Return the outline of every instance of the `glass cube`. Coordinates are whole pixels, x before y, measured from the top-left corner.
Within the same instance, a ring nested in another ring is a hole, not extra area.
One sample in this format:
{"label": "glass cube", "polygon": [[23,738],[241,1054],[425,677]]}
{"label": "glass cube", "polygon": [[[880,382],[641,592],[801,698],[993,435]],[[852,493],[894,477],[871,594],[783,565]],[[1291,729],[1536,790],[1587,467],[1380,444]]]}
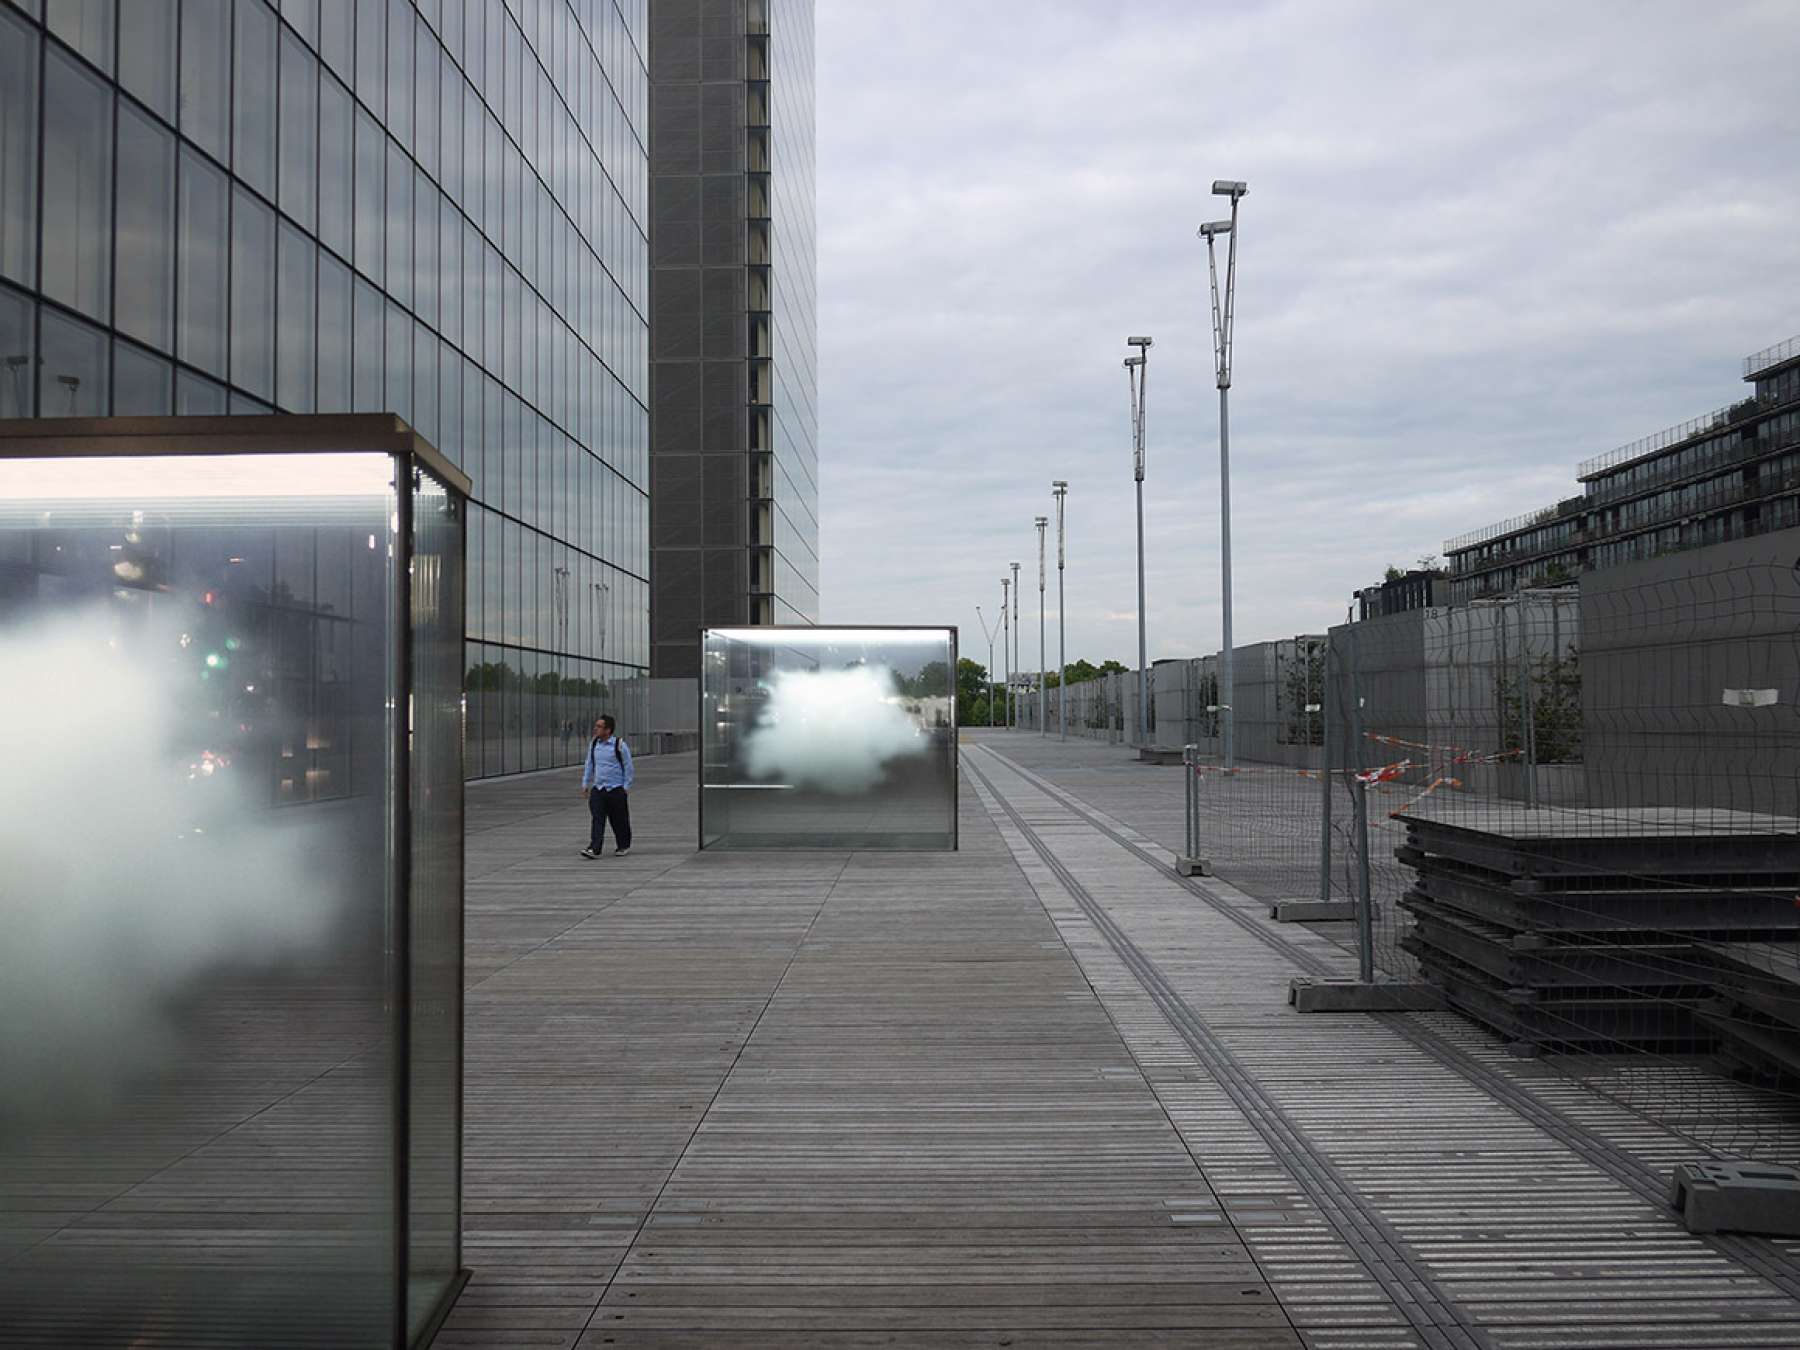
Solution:
{"label": "glass cube", "polygon": [[10,712],[9,765],[0,782],[0,1256],[0,1325],[33,1343],[402,1346],[426,1336],[460,1287],[463,534],[468,481],[396,418],[380,416],[0,422],[0,684]]}
{"label": "glass cube", "polygon": [[953,850],[957,847],[957,785],[954,683],[957,655],[955,628],[757,627],[707,629],[702,636],[701,681],[700,843],[702,848],[821,848]]}

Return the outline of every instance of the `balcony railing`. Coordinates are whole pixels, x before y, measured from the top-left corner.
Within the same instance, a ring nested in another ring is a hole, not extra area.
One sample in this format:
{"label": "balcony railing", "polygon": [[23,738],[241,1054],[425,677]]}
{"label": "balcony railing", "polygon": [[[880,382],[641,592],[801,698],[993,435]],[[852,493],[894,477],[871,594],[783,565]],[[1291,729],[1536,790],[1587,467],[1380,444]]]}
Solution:
{"label": "balcony railing", "polygon": [[1765,370],[1800,356],[1800,334],[1746,357],[1743,363],[1743,378],[1749,379]]}
{"label": "balcony railing", "polygon": [[1753,396],[1652,434],[1585,461],[1578,466],[1577,479],[1585,480],[1624,463],[1704,434],[1724,429],[1763,407],[1772,406],[1772,401]]}
{"label": "balcony railing", "polygon": [[1557,520],[1563,513],[1559,504],[1509,518],[1446,540],[1443,548],[1446,554],[1457,552],[1481,543],[1537,525],[1551,523]]}

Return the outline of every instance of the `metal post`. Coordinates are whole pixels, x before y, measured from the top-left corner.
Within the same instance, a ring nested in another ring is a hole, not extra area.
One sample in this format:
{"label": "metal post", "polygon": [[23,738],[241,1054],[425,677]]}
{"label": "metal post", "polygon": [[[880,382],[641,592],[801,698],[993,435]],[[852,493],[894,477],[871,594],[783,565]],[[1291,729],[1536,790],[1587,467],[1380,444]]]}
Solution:
{"label": "metal post", "polygon": [[1134,477],[1136,490],[1139,654],[1138,669],[1138,744],[1149,745],[1148,726],[1147,628],[1143,502],[1145,471],[1145,436],[1144,423],[1147,392],[1147,353],[1154,341],[1149,337],[1128,337],[1127,345],[1138,348],[1137,355],[1126,358],[1124,363],[1131,385],[1131,421]]}
{"label": "metal post", "polygon": [[1005,575],[1001,578],[1002,592],[1001,621],[1001,647],[1002,661],[1005,668],[1005,678],[1002,687],[1003,709],[1001,723],[1003,729],[1010,726],[1011,675],[1010,654],[1010,632],[1008,615],[1010,580]]}
{"label": "metal post", "polygon": [[[1222,648],[1220,660],[1219,701],[1222,724],[1222,755],[1225,769],[1234,768],[1235,733],[1229,468],[1228,393],[1230,387],[1235,294],[1235,266],[1239,203],[1248,190],[1243,181],[1214,180],[1212,193],[1231,198],[1231,219],[1201,225],[1198,233],[1207,241],[1215,349],[1215,376],[1220,398],[1221,543],[1222,560]],[[1216,266],[1215,240],[1219,234],[1229,235],[1226,285],[1222,304]]]}
{"label": "metal post", "polygon": [[[1015,561],[1010,564],[1012,576],[1012,634],[1013,650],[1009,666],[1015,686],[1021,670],[1019,655],[1020,634],[1019,609],[1021,590],[1019,583],[1020,563]],[[1009,726],[1017,730],[1018,719],[1015,695],[1009,697]]]}
{"label": "metal post", "polygon": [[1188,744],[1183,750],[1182,758],[1184,783],[1185,856],[1192,858],[1198,855],[1195,809],[1195,789],[1194,784],[1196,751],[1197,747]]}
{"label": "metal post", "polygon": [[1065,507],[1068,484],[1066,480],[1053,480],[1053,495],[1056,501],[1057,539],[1057,562],[1059,597],[1059,739],[1066,741],[1067,728],[1066,608],[1064,594],[1065,548]]}
{"label": "metal post", "polygon": [[981,606],[977,605],[977,614],[988,643],[989,661],[986,670],[989,686],[989,718],[988,725],[991,730],[994,723],[994,698],[995,690],[993,656],[994,652],[994,628],[988,624],[982,611]]}
{"label": "metal post", "polygon": [[1046,551],[1045,546],[1048,517],[1038,516],[1033,519],[1038,536],[1039,554],[1040,628],[1040,666],[1038,678],[1038,701],[1037,718],[1040,735],[1047,735],[1045,663],[1046,651],[1045,638],[1046,616]]}
{"label": "metal post", "polygon": [[1359,976],[1364,984],[1374,983],[1372,904],[1367,798],[1367,786],[1359,775],[1353,779],[1356,836],[1359,857],[1357,909]]}
{"label": "metal post", "polygon": [[1333,784],[1331,770],[1331,737],[1330,698],[1332,667],[1332,645],[1328,635],[1323,655],[1319,696],[1320,702],[1321,736],[1320,776],[1322,785],[1319,881],[1319,901],[1331,901]]}
{"label": "metal post", "polygon": [[1524,782],[1524,799],[1528,810],[1536,807],[1535,755],[1530,663],[1526,626],[1526,593],[1521,590],[1515,602],[1515,611],[1518,619],[1519,635],[1518,649],[1520,722],[1520,758],[1521,772]]}

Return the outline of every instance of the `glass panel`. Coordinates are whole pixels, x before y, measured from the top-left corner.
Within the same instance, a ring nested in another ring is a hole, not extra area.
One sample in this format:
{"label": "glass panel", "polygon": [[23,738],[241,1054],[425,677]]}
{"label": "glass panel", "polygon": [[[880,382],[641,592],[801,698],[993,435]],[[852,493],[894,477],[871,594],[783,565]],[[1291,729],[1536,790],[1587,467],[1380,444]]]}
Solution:
{"label": "glass panel", "polygon": [[318,39],[319,11],[319,0],[282,0],[280,8],[283,15],[301,36],[311,43],[316,43]]}
{"label": "glass panel", "polygon": [[422,14],[417,21],[417,28],[414,151],[416,158],[427,172],[436,175],[438,166],[440,50]]}
{"label": "glass panel", "polygon": [[413,495],[412,596],[413,725],[411,739],[412,865],[409,925],[413,1011],[410,1046],[409,1235],[407,1282],[408,1336],[416,1337],[450,1287],[460,1266],[460,1118],[463,925],[463,659],[464,653],[463,504],[430,474],[420,473]]}
{"label": "glass panel", "polygon": [[411,422],[412,375],[411,351],[412,347],[412,320],[409,314],[390,299],[386,305],[386,325],[385,401],[383,409]]}
{"label": "glass panel", "polygon": [[178,253],[178,307],[177,356],[221,377],[225,372],[227,223],[228,201],[225,174],[184,146],[180,153]]}
{"label": "glass panel", "polygon": [[412,257],[414,168],[397,142],[389,140],[387,144],[388,160],[385,221],[386,231],[386,281],[389,292],[404,305],[411,305],[413,276]]}
{"label": "glass panel", "polygon": [[356,0],[356,94],[370,109],[380,110],[384,108],[383,88],[385,71],[386,7],[385,0]]}
{"label": "glass panel", "polygon": [[45,62],[43,201],[45,223],[42,263],[42,290],[48,296],[98,319],[106,319],[110,278],[110,236],[112,200],[112,95],[109,87],[61,52],[50,48]]}
{"label": "glass panel", "polygon": [[385,303],[380,293],[360,277],[355,282],[354,313],[354,375],[353,410],[359,412],[382,412],[384,403],[383,374],[385,342]]}
{"label": "glass panel", "polygon": [[[8,876],[32,879],[7,897],[17,916],[0,950],[0,1051],[8,1104],[0,1119],[0,1176],[34,1178],[25,1211],[14,1189],[0,1204],[12,1243],[0,1284],[9,1332],[28,1327],[56,1345],[162,1344],[379,1346],[390,1343],[396,1304],[395,1103],[388,937],[397,917],[385,827],[392,795],[379,777],[345,809],[287,805],[328,712],[340,743],[387,747],[394,583],[386,540],[395,500],[388,456],[282,454],[0,460],[0,553],[27,559],[21,581],[0,591],[0,667],[29,718],[15,719],[10,742],[41,771],[0,779],[0,809],[8,823]],[[273,560],[329,528],[382,542],[353,556],[369,606],[334,615],[301,601]],[[131,807],[107,822],[109,848],[83,849],[75,823],[93,808],[96,778]],[[130,1222],[96,1227],[95,1197],[133,1196]]]}
{"label": "glass panel", "polygon": [[347,85],[354,81],[354,12],[352,0],[332,0],[320,6],[319,52],[322,59]]}
{"label": "glass panel", "polygon": [[37,175],[38,54],[41,47],[34,30],[13,14],[0,9],[0,274],[36,286]]}
{"label": "glass panel", "polygon": [[176,378],[176,415],[187,416],[222,415],[227,412],[227,394],[224,386],[184,370],[178,370]]}
{"label": "glass panel", "polygon": [[33,415],[34,395],[32,372],[34,365],[34,304],[24,296],[0,285],[0,370],[0,417],[28,417]]}
{"label": "glass panel", "polygon": [[180,79],[180,125],[183,133],[221,162],[228,162],[231,15],[229,0],[186,0],[182,7]]}
{"label": "glass panel", "polygon": [[410,422],[428,442],[438,446],[441,441],[438,424],[438,340],[423,323],[413,319],[413,340],[412,363],[414,384],[411,402]]}
{"label": "glass panel", "polygon": [[164,351],[172,350],[174,319],[175,179],[176,150],[174,137],[128,104],[120,104],[118,125],[119,153],[116,249],[115,323],[118,328]]}
{"label": "glass panel", "polygon": [[49,0],[45,15],[47,25],[51,31],[88,60],[110,74],[113,66],[114,0]]}
{"label": "glass panel", "polygon": [[350,93],[334,79],[320,77],[319,158],[319,238],[326,245],[348,260],[352,253],[353,209],[354,123]]}
{"label": "glass panel", "polygon": [[951,673],[956,669],[955,631],[948,629],[737,628],[707,630],[702,641],[701,846],[728,848],[905,848],[946,850],[956,848],[956,733]]}
{"label": "glass panel", "polygon": [[172,413],[173,366],[171,362],[130,343],[115,340],[113,351],[113,416],[162,416]]}
{"label": "glass panel", "polygon": [[437,189],[422,170],[414,170],[414,234],[413,263],[414,267],[413,306],[416,313],[427,322],[437,325],[440,275],[438,260],[440,196]]}
{"label": "glass panel", "polygon": [[359,107],[356,112],[356,151],[355,254],[353,260],[356,269],[379,283],[383,280],[384,221],[384,171],[386,139],[380,127],[368,113]]}
{"label": "glass panel", "polygon": [[232,234],[230,377],[233,384],[262,399],[273,398],[274,333],[276,286],[274,212],[240,187],[234,190]]}
{"label": "glass panel", "polygon": [[[404,146],[410,149],[412,136],[414,23],[415,18],[410,0],[389,0],[386,122],[389,132]],[[378,101],[372,101],[371,106],[379,110],[383,105]]]}
{"label": "glass panel", "polygon": [[275,144],[276,18],[263,2],[235,5],[234,135],[233,164],[236,175],[266,197],[274,198],[276,148]]}
{"label": "glass panel", "polygon": [[322,251],[319,256],[318,295],[318,412],[350,412],[353,406],[352,389],[352,280],[349,268]]}
{"label": "glass panel", "polygon": [[119,78],[122,86],[168,122],[175,121],[176,48],[179,35],[175,0],[129,0],[119,12]]}
{"label": "glass panel", "polygon": [[77,416],[100,417],[110,413],[107,339],[97,329],[45,307],[41,315],[41,360],[39,370],[39,415],[45,417]]}
{"label": "glass panel", "polygon": [[283,211],[310,230],[314,229],[318,176],[318,70],[316,60],[299,39],[284,31],[281,40],[280,98],[281,102],[279,203]]}
{"label": "glass panel", "polygon": [[277,402],[287,411],[305,413],[314,410],[314,350],[317,331],[315,297],[317,247],[312,240],[284,221],[279,227],[278,290],[275,309],[280,321],[277,332]]}

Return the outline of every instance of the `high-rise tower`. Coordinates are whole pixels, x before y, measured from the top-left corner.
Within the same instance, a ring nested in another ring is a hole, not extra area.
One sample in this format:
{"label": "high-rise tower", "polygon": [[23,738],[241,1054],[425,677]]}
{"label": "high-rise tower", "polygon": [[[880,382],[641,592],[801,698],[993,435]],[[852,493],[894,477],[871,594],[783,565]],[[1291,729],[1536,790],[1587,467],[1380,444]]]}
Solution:
{"label": "high-rise tower", "polygon": [[818,618],[813,0],[649,0],[650,110],[651,674],[690,677],[698,672],[697,632],[704,625],[810,623]]}

